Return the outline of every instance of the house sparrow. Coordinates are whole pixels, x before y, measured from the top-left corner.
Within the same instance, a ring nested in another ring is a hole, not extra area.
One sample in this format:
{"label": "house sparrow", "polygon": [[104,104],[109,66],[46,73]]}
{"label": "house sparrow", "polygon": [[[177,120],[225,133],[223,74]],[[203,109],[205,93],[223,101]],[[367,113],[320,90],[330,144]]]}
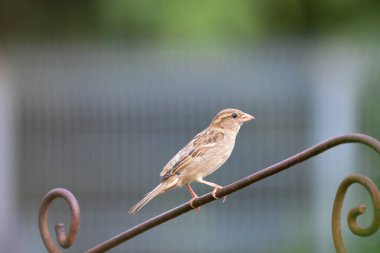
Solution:
{"label": "house sparrow", "polygon": [[216,190],[223,188],[219,185],[202,179],[216,170],[223,165],[230,155],[234,147],[236,137],[242,124],[247,121],[253,120],[254,117],[239,110],[235,109],[225,109],[218,113],[207,128],[198,134],[183,148],[166,164],[160,174],[161,178],[161,183],[130,209],[129,213],[134,214],[138,211],[151,200],[158,195],[171,189],[185,185],[189,191],[192,197],[189,202],[191,206],[193,202],[198,196],[190,186],[191,182],[196,181],[213,187],[212,196],[216,199]]}

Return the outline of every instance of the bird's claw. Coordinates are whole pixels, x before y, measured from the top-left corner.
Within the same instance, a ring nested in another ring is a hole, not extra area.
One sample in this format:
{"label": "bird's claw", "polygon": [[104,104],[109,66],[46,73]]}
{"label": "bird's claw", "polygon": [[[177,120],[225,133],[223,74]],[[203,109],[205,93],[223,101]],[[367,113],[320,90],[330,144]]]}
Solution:
{"label": "bird's claw", "polygon": [[193,203],[196,198],[197,200],[197,197],[194,197],[190,199],[189,204],[194,210],[195,208],[197,213],[198,212],[200,211],[200,207],[194,207]]}
{"label": "bird's claw", "polygon": [[[224,187],[215,187],[211,194],[215,199],[220,199],[220,198],[216,196],[216,191],[223,188]],[[223,196],[222,198],[222,202],[223,204],[226,200],[227,196]]]}

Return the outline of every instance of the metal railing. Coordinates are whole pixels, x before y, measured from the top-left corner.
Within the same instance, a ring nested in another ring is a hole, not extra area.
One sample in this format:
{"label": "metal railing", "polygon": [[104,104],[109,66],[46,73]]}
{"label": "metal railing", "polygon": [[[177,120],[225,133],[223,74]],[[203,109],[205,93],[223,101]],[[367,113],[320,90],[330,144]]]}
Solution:
{"label": "metal railing", "polygon": [[[284,160],[241,179],[230,184],[217,191],[217,197],[221,198],[261,180],[278,173],[334,147],[346,143],[361,143],[366,145],[373,149],[380,155],[380,142],[374,138],[370,136],[362,134],[347,134],[329,139]],[[360,227],[356,220],[359,215],[364,213],[365,209],[364,205],[360,205],[349,212],[348,217],[348,221],[349,227],[354,234],[361,236],[366,236],[374,234],[380,226],[380,194],[374,183],[367,177],[360,175],[351,175],[342,182],[337,192],[333,207],[332,224],[334,244],[338,253],[342,253],[346,252],[343,243],[340,224],[341,220],[342,206],[346,191],[351,184],[358,183],[364,186],[370,193],[374,208],[374,217],[371,225],[367,228]],[[68,248],[74,243],[79,229],[80,221],[80,211],[78,203],[73,195],[67,190],[60,188],[52,190],[43,198],[39,213],[39,226],[42,239],[49,252],[54,253],[61,252],[54,243],[48,228],[48,209],[51,202],[57,198],[64,198],[69,205],[71,210],[71,222],[69,232],[66,234],[63,224],[57,224],[55,227],[58,244],[63,248]],[[96,253],[105,252],[152,228],[177,217],[193,209],[188,202],[139,224],[88,250],[87,253]],[[210,193],[197,198],[193,203],[194,208],[199,207],[215,200]]]}

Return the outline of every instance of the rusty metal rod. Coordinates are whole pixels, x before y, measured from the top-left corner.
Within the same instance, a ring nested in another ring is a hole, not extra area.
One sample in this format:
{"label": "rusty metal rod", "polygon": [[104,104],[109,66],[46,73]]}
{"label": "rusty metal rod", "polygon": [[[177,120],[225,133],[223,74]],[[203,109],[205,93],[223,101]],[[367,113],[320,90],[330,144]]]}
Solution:
{"label": "rusty metal rod", "polygon": [[[265,178],[280,172],[306,160],[340,144],[349,143],[361,143],[370,147],[380,154],[380,142],[369,136],[361,134],[349,134],[332,138],[325,141],[295,155],[283,161],[250,175],[227,186],[222,189],[218,190],[217,195],[219,198],[227,195],[239,190]],[[51,191],[47,194],[42,201],[39,214],[39,226],[42,239],[49,252],[59,253],[60,252],[56,247],[50,235],[48,227],[48,216],[47,212],[49,206],[54,199],[59,197],[64,198],[69,205],[71,210],[71,221],[69,233],[67,237],[62,223],[55,226],[59,245],[64,248],[68,248],[75,240],[79,227],[79,206],[74,196],[67,190],[58,188]],[[193,209],[188,202],[150,219],[102,243],[86,252],[90,253],[105,252],[138,235],[158,225],[174,218]],[[192,206],[198,207],[215,200],[209,193],[195,200]]]}
{"label": "rusty metal rod", "polygon": [[332,227],[333,239],[336,250],[339,253],[346,253],[346,250],[344,246],[341,227],[341,220],[343,203],[347,190],[352,184],[356,183],[362,185],[368,192],[370,194],[373,205],[373,217],[372,222],[369,226],[364,228],[357,224],[357,220],[358,216],[364,214],[366,209],[365,205],[361,204],[354,208],[349,211],[347,219],[348,224],[351,231],[355,234],[361,236],[369,236],[375,233],[379,229],[380,225],[380,193],[375,184],[368,177],[361,175],[355,174],[347,177],[343,180],[338,189],[335,197],[332,215]]}
{"label": "rusty metal rod", "polygon": [[[230,194],[241,189],[291,167],[338,145],[346,143],[361,143],[370,147],[380,154],[380,142],[372,137],[362,134],[346,134],[348,135],[337,136],[322,142],[291,157],[248,176],[218,190],[216,195],[220,198]],[[96,253],[105,252],[138,235],[156,226],[174,218],[193,209],[188,202],[152,218],[126,231],[119,234],[87,251],[87,253]],[[215,200],[210,193],[200,197],[193,202],[193,207],[199,207]]]}
{"label": "rusty metal rod", "polygon": [[75,242],[77,234],[79,229],[80,223],[80,211],[78,203],[76,199],[72,193],[65,189],[61,188],[56,188],[47,193],[43,199],[40,207],[39,214],[39,228],[42,239],[46,247],[50,253],[59,253],[60,251],[56,246],[50,234],[48,226],[48,209],[53,200],[57,198],[63,198],[67,202],[70,207],[71,211],[71,222],[68,234],[65,233],[64,224],[60,223],[55,226],[56,234],[59,245],[63,248],[68,248]]}

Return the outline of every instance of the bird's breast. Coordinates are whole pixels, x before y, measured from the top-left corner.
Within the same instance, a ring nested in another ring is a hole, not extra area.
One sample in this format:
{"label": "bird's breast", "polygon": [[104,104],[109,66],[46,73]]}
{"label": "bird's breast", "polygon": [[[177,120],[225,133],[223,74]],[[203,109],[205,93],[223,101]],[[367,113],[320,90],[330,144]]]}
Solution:
{"label": "bird's breast", "polygon": [[219,142],[218,144],[212,147],[205,153],[202,156],[193,158],[192,162],[187,165],[185,169],[181,171],[179,176],[181,185],[183,185],[204,177],[212,173],[224,164],[231,154],[234,147],[235,141],[235,136],[228,136],[228,137]]}
{"label": "bird's breast", "polygon": [[219,144],[215,147],[207,152],[201,161],[199,161],[199,165],[202,169],[200,173],[202,177],[204,177],[212,173],[224,164],[231,154],[234,147],[234,140],[233,142],[229,141],[231,142],[223,142]]}

